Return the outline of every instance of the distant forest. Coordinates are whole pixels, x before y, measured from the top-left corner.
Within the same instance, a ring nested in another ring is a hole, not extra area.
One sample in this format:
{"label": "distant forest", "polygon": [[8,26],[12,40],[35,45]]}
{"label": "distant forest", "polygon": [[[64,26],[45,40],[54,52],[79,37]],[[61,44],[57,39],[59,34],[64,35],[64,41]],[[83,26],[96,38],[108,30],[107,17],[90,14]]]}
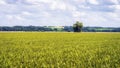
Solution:
{"label": "distant forest", "polygon": [[[71,26],[12,26],[14,27],[6,26],[0,26],[0,31],[38,31],[43,32],[48,31],[61,32],[73,32],[73,27]],[[120,32],[120,26],[119,28],[109,27],[83,27],[82,30],[84,32]]]}

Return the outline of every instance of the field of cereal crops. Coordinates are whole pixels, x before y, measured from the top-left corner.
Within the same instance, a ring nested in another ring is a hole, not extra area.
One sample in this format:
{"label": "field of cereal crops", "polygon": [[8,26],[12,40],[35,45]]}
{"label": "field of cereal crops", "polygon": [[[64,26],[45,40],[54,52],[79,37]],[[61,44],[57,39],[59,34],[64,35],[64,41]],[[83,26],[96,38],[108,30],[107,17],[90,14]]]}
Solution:
{"label": "field of cereal crops", "polygon": [[39,32],[0,32],[0,68],[120,68],[120,33],[66,33],[68,32],[64,33],[47,32],[45,33]]}

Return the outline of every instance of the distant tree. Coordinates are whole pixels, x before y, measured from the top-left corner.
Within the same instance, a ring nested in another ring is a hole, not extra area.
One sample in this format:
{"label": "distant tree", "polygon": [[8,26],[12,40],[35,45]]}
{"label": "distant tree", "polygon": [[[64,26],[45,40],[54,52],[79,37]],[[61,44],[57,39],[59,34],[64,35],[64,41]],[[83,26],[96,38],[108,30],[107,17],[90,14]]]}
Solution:
{"label": "distant tree", "polygon": [[56,28],[54,28],[54,31],[58,31],[58,29]]}
{"label": "distant tree", "polygon": [[83,24],[82,22],[77,21],[74,25],[73,23],[73,28],[74,32],[82,32]]}

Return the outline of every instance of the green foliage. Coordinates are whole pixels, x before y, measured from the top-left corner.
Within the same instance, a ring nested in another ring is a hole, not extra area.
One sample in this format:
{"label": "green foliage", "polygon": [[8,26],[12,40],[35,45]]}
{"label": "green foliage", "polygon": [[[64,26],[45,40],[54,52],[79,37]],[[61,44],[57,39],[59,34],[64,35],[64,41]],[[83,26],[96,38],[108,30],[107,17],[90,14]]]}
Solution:
{"label": "green foliage", "polygon": [[[61,31],[73,32],[73,28],[75,32],[76,28],[77,30],[78,28],[77,29],[75,23],[74,26],[12,26],[14,27],[6,26],[0,26],[0,31],[39,31],[46,32],[50,31],[63,32]],[[81,26],[83,32],[120,32],[120,28],[118,27],[119,28],[109,27],[86,27],[82,28]],[[81,24],[82,26],[82,23]]]}
{"label": "green foliage", "polygon": [[1,32],[0,35],[0,68],[119,68],[120,66],[120,33],[66,33],[49,33],[29,32],[9,32],[11,33],[5,32]]}
{"label": "green foliage", "polygon": [[78,21],[74,24],[73,25],[74,32],[82,32],[83,23]]}

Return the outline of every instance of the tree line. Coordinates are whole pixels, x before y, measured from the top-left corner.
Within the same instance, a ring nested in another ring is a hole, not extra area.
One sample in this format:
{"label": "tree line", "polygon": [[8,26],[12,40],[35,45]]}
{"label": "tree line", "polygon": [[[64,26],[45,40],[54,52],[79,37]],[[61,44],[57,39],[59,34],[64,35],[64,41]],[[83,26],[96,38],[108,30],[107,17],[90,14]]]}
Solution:
{"label": "tree line", "polygon": [[[76,28],[72,26],[63,26],[63,28],[58,28],[54,26],[12,26],[14,27],[6,26],[0,26],[0,31],[38,31],[42,32],[47,31],[55,31],[64,32],[62,31],[69,32],[76,32],[80,31],[87,32],[120,32],[120,28],[106,27],[86,27],[80,28],[76,27]],[[78,29],[80,30],[75,30]]]}
{"label": "tree line", "polygon": [[49,31],[55,31],[64,32],[62,31],[67,32],[83,32],[81,31],[86,32],[120,32],[120,28],[106,27],[83,27],[83,23],[78,21],[77,20],[75,24],[72,25],[74,26],[56,26],[58,27],[54,26],[12,26],[14,27],[6,26],[0,26],[0,31],[42,31],[40,32]]}

